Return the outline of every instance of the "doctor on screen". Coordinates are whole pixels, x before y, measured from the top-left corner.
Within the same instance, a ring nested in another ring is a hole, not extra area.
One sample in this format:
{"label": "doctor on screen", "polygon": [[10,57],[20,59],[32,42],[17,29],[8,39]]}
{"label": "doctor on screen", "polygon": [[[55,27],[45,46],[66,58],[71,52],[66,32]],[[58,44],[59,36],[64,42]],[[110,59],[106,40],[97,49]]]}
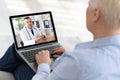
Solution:
{"label": "doctor on screen", "polygon": [[23,42],[24,46],[33,44],[38,43],[45,38],[45,36],[38,28],[33,26],[32,21],[33,20],[29,17],[25,17],[24,20],[25,26],[24,27],[20,32],[20,36]]}

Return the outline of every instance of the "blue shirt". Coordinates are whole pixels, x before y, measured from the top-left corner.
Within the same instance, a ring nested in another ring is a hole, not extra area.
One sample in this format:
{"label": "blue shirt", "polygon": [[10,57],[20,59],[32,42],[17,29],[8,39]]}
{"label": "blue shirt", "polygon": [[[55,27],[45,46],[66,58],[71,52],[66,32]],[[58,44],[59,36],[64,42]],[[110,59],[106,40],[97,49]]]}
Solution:
{"label": "blue shirt", "polygon": [[93,41],[89,42],[83,43],[76,45],[75,49],[71,52],[65,52],[61,57],[57,59],[54,65],[53,72],[50,73],[50,68],[48,64],[42,64],[38,66],[38,69],[36,74],[33,78],[33,80],[120,80],[120,35],[116,35],[114,36],[113,36],[97,39]]}

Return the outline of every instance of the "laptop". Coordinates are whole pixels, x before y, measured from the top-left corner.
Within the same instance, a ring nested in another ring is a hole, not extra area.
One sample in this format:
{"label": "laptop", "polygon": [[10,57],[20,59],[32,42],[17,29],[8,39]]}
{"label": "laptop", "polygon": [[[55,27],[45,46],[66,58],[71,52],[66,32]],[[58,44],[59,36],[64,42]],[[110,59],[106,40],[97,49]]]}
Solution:
{"label": "laptop", "polygon": [[[17,53],[18,53],[25,62],[29,65],[31,69],[35,72],[37,71],[37,66],[35,60],[35,53],[36,55],[38,51],[44,50],[48,50],[50,51],[50,55],[51,55],[53,49],[57,47],[61,47],[61,46],[58,42],[58,41],[55,28],[53,20],[51,11],[46,11],[48,12],[41,12],[26,14],[18,15],[14,15],[9,17],[11,25],[11,27],[13,35],[14,41],[16,48]],[[32,36],[32,38],[29,37],[32,35],[29,31],[29,29],[27,25],[26,27],[25,18],[30,18],[32,26],[33,31],[37,30],[40,35],[42,35],[40,34],[44,35],[44,38],[40,39],[37,43],[35,41],[36,37],[40,37],[38,36]],[[53,58],[52,57],[52,56],[49,57]]]}

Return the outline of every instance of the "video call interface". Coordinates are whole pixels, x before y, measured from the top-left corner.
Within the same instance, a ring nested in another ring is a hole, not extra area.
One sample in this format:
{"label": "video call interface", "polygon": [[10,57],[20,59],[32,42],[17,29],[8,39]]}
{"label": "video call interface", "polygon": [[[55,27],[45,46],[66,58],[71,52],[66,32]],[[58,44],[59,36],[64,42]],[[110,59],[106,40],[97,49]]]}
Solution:
{"label": "video call interface", "polygon": [[51,17],[52,18],[50,14],[48,13],[44,13],[46,14],[32,14],[26,15],[14,17],[10,20],[12,20],[12,25],[14,33],[15,42],[16,42],[18,48],[26,47],[29,46],[37,44],[41,44],[42,42],[42,44],[46,43],[57,40],[55,38],[55,33],[53,27],[55,25],[52,25],[52,21]]}

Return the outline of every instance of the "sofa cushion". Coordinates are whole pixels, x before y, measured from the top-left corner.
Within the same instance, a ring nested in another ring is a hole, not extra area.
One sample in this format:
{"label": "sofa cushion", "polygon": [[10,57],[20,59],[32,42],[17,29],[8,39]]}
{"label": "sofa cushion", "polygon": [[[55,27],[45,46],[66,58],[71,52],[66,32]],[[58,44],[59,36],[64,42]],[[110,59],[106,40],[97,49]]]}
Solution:
{"label": "sofa cushion", "polygon": [[13,74],[8,72],[0,71],[0,80],[15,80]]}

